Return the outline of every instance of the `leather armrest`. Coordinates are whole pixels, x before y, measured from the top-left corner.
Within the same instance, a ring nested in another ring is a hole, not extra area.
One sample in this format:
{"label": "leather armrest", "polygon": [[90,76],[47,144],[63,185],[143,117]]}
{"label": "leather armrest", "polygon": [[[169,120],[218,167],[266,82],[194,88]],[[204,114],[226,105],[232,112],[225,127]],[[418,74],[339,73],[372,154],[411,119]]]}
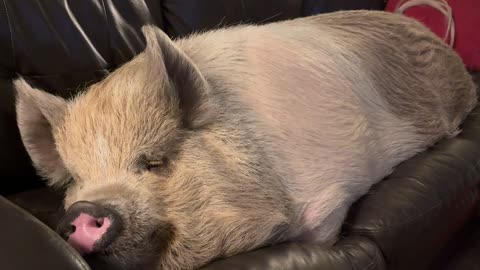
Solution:
{"label": "leather armrest", "polygon": [[0,269],[17,270],[48,269],[49,270],[89,270],[90,268],[80,255],[53,231],[34,217],[19,207],[10,202],[2,196],[0,196],[0,214],[1,218],[0,227]]}
{"label": "leather armrest", "polygon": [[354,270],[359,269],[377,270],[386,269],[382,254],[376,245],[366,238],[359,237],[340,240],[333,248],[313,245],[294,243],[287,243],[265,248],[216,261],[200,269],[203,270],[218,270],[222,269],[237,270],[255,270],[259,269],[266,270],[316,269],[321,270]]}
{"label": "leather armrest", "polygon": [[23,209],[53,230],[56,228],[60,220],[64,216],[63,201],[64,194],[62,190],[55,190],[55,189],[46,187],[38,189],[21,192],[5,197],[11,202]]}

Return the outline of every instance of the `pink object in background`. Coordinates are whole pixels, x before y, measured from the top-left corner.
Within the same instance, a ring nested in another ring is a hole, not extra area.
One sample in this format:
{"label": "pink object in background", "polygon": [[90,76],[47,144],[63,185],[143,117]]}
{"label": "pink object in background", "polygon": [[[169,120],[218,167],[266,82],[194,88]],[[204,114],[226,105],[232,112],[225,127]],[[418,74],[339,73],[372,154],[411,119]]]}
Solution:
{"label": "pink object in background", "polygon": [[[454,38],[453,47],[461,57],[466,67],[472,70],[480,70],[480,0],[446,0],[452,11],[454,24]],[[421,22],[429,28],[436,34],[443,39],[446,35],[450,36],[447,32],[448,18],[438,10],[429,5],[421,4],[410,7],[404,10],[403,15],[414,18]],[[386,6],[386,11],[394,12],[403,4],[411,1],[418,2],[442,2],[437,0],[420,1],[408,0],[389,0]],[[448,39],[445,42],[450,43]]]}

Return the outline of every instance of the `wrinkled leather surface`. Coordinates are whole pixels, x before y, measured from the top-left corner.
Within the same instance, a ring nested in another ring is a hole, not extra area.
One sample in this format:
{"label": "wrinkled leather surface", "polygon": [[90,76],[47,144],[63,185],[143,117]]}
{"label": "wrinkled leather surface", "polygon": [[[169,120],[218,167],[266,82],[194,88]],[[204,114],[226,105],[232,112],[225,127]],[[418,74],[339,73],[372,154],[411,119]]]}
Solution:
{"label": "wrinkled leather surface", "polygon": [[480,221],[475,223],[475,229],[469,236],[461,247],[454,255],[452,259],[447,264],[439,269],[446,270],[463,270],[480,269],[480,258],[479,254],[480,248]]}
{"label": "wrinkled leather surface", "polygon": [[329,248],[318,246],[293,243],[279,245],[236,256],[223,260],[215,261],[201,270],[218,270],[222,269],[237,270],[272,269],[279,270],[302,269],[348,270],[377,270],[386,269],[382,253],[375,244],[366,238],[359,238],[351,237],[337,243],[333,248]]}
{"label": "wrinkled leather surface", "polygon": [[67,270],[71,269],[80,270],[89,270],[90,268],[74,249],[64,241],[53,231],[28,213],[1,196],[0,197],[0,214],[1,218],[0,227],[0,268],[6,270],[23,270],[32,269]]}
{"label": "wrinkled leather surface", "polygon": [[448,246],[443,250],[441,255],[439,255],[435,263],[431,265],[430,270],[465,270],[480,269],[480,256],[478,256],[480,249],[480,218],[474,218],[465,226],[455,239],[452,240]]}
{"label": "wrinkled leather surface", "polygon": [[[59,217],[60,198],[41,191],[17,192],[37,187],[41,184],[36,176],[19,138],[15,120],[13,91],[9,80],[19,72],[35,85],[67,98],[84,86],[99,80],[106,74],[131,58],[143,49],[143,38],[138,30],[142,24],[154,23],[174,37],[219,26],[248,22],[260,23],[344,9],[364,8],[381,9],[385,1],[377,0],[269,0],[263,1],[243,0],[196,0],[133,1],[95,0],[70,1],[50,0],[5,0],[0,3],[0,148],[0,193],[13,194],[9,198],[29,211],[51,227]],[[261,249],[214,262],[204,269],[425,269],[445,249],[465,223],[477,209],[479,197],[480,127],[480,112],[478,108],[466,121],[463,134],[456,138],[444,141],[433,148],[399,166],[390,177],[376,186],[351,209],[340,241],[332,248],[295,244],[285,244]],[[39,268],[36,260],[22,260],[16,269],[87,269],[69,261],[77,256],[66,249],[54,249],[64,243],[48,237],[52,232],[17,208],[0,205],[0,211],[8,211],[6,224],[1,218],[0,229],[14,221],[17,227],[30,231],[24,235],[15,230],[6,240],[33,243],[30,248],[21,246],[21,258],[38,258],[38,250],[48,249],[50,244],[57,257],[42,257],[49,268]],[[2,253],[4,246],[0,243],[0,268],[4,269]],[[48,258],[67,263],[63,265],[54,265]]]}

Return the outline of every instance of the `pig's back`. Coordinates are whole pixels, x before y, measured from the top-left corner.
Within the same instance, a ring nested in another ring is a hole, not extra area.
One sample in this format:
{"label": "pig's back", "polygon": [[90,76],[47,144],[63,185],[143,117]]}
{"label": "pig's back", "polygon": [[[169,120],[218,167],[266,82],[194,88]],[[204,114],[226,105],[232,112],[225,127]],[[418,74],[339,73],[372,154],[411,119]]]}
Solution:
{"label": "pig's back", "polygon": [[350,204],[386,175],[400,162],[423,150],[442,137],[454,135],[461,121],[473,107],[476,99],[473,85],[458,56],[424,27],[412,20],[380,12],[340,12],[257,27],[240,27],[229,30],[223,30],[196,37],[181,44],[213,85],[224,85],[235,97],[228,102],[238,102],[252,111],[253,128],[270,142],[265,145],[277,170],[292,189],[292,195],[304,208],[301,231],[314,231],[316,241],[326,241],[332,238],[340,228],[344,213]]}

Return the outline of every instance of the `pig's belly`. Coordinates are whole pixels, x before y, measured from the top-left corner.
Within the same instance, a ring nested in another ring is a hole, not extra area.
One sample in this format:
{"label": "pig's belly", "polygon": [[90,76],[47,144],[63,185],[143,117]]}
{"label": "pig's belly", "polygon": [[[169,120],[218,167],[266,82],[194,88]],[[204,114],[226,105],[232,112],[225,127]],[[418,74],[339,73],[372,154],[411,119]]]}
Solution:
{"label": "pig's belly", "polygon": [[[270,49],[261,47],[251,49],[249,61],[253,73],[248,91],[242,91],[242,97],[255,113],[264,128],[263,132],[272,139],[275,154],[280,153],[279,157],[273,157],[278,171],[292,189],[292,195],[302,210],[301,235],[314,235],[314,241],[328,242],[336,234],[351,203],[367,192],[371,185],[388,175],[395,165],[427,147],[430,142],[418,135],[412,124],[396,117],[387,110],[388,106],[377,96],[365,77],[360,78],[356,81],[343,71],[341,66],[326,66],[319,64],[311,64],[326,62],[321,54],[302,55],[290,48],[267,42],[262,43]],[[363,94],[375,102],[367,104],[354,95],[353,87],[363,87]],[[297,61],[306,58],[310,61]],[[364,76],[363,73],[351,76]]]}
{"label": "pig's belly", "polygon": [[[292,189],[292,196],[302,208],[302,230],[301,234],[320,242],[330,241],[340,227],[346,211],[350,204],[367,192],[371,185],[388,175],[395,165],[427,147],[427,141],[415,134],[415,128],[378,107],[375,117],[346,94],[331,95],[339,89],[322,89],[322,84],[306,85],[304,80],[295,87],[280,87],[270,88],[266,85],[260,88],[263,92],[250,100],[259,119],[265,127],[264,131],[270,138],[275,148],[272,152],[281,154],[273,158],[276,169]],[[317,236],[311,238],[311,233]]]}

